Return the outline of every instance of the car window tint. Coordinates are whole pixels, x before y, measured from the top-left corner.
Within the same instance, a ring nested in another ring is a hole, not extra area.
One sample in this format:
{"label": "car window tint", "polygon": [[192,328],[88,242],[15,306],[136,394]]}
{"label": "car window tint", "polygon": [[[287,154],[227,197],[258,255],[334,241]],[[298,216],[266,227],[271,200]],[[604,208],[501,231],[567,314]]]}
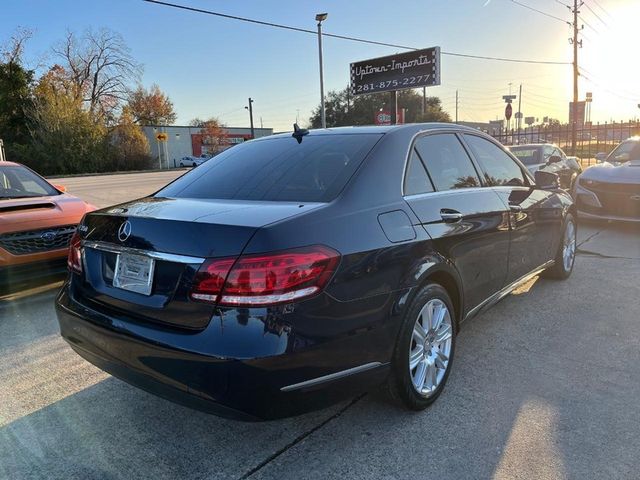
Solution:
{"label": "car window tint", "polygon": [[433,192],[434,190],[433,186],[422,163],[422,162],[414,148],[409,161],[405,178],[404,191],[405,195],[419,194]]}
{"label": "car window tint", "polygon": [[524,174],[519,166],[508,154],[495,144],[481,137],[474,135],[465,135],[465,139],[485,173],[485,178],[488,184],[494,186],[506,185],[515,186],[522,186],[527,185]]}
{"label": "car window tint", "polygon": [[438,191],[462,188],[480,187],[480,181],[477,173],[468,155],[457,137],[453,134],[436,134],[417,138],[415,148],[424,162],[435,187]]}
{"label": "car window tint", "polygon": [[248,142],[234,146],[209,160],[200,167],[189,172],[157,193],[158,197],[279,201],[326,202],[333,200],[340,192],[377,141],[381,138],[380,134],[312,135],[304,136],[300,143],[290,135]]}
{"label": "car window tint", "polygon": [[5,198],[31,197],[56,195],[60,193],[56,190],[43,179],[25,167],[19,166],[0,167],[0,197]]}

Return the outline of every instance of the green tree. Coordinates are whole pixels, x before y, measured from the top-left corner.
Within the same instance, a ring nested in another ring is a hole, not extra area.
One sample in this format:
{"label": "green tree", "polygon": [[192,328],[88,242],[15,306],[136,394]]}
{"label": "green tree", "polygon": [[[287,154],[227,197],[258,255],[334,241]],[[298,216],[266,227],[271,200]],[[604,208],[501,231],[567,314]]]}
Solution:
{"label": "green tree", "polygon": [[40,79],[34,90],[33,104],[28,111],[28,121],[30,132],[30,144],[26,150],[24,162],[42,174],[59,174],[103,171],[109,167],[107,133],[107,128],[100,114],[83,108],[83,99],[69,93],[66,73],[62,67],[55,66]]}
{"label": "green tree", "polygon": [[[329,92],[325,101],[326,122],[328,127],[356,125],[370,125],[374,123],[376,113],[383,110],[390,111],[390,93],[367,94],[356,96],[351,95],[349,87],[343,90]],[[439,97],[426,97],[426,108],[423,115],[422,110],[423,96],[414,90],[405,90],[398,92],[398,109],[405,109],[405,123],[426,122],[450,122],[452,118],[443,110]],[[312,128],[320,128],[321,124],[320,113],[320,105],[312,113],[309,122]]]}
{"label": "green tree", "polygon": [[151,161],[149,143],[140,126],[135,124],[133,116],[128,108],[124,107],[116,126],[111,129],[109,133],[109,146],[110,170],[139,170],[149,168]]}
{"label": "green tree", "polygon": [[26,111],[31,102],[34,76],[33,70],[27,69],[22,65],[22,53],[24,45],[31,34],[27,31],[19,31],[12,38],[7,46],[0,47],[0,136],[4,141],[8,157],[15,159],[15,153],[23,145],[29,142],[29,134]]}

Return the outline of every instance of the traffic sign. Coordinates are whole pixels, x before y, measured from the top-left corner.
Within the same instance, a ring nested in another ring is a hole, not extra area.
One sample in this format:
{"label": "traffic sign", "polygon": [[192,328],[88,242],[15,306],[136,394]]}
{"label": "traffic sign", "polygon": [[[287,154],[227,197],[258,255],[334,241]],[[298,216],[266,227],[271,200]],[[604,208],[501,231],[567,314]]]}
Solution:
{"label": "traffic sign", "polygon": [[155,137],[157,141],[164,142],[166,142],[168,139],[168,134],[166,133],[160,132],[162,133],[157,133]]}
{"label": "traffic sign", "polygon": [[507,120],[508,121],[511,119],[512,115],[512,107],[511,103],[509,103],[506,105],[505,112],[505,117]]}

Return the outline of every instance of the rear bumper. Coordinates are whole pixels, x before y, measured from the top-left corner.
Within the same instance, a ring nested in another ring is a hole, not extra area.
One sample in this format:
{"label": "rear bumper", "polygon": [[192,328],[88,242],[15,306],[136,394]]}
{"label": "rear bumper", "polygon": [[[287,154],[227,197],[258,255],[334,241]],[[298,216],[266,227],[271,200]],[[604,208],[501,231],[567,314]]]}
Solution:
{"label": "rear bumper", "polygon": [[[376,343],[372,335],[388,338],[388,334],[379,329],[305,347],[301,338],[293,339],[285,333],[266,332],[266,326],[261,324],[259,337],[251,332],[252,312],[231,310],[219,313],[205,330],[198,332],[177,331],[163,327],[129,323],[126,319],[102,314],[74,300],[66,283],[55,302],[62,336],[80,356],[107,372],[133,385],[174,402],[220,416],[242,420],[267,420],[295,415],[323,407],[358,394],[382,383],[388,374],[388,365],[384,360],[385,353],[374,351]],[[238,350],[242,355],[231,355],[220,348],[221,343],[212,337],[223,335],[227,344],[242,341],[241,335],[245,336],[244,346]],[[253,344],[255,354],[250,356],[247,346]]]}

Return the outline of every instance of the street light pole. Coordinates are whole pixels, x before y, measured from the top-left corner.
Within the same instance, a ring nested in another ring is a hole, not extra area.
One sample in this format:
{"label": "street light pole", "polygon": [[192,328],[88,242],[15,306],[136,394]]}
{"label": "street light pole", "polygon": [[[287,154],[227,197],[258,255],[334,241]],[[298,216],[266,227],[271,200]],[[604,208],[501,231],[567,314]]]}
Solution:
{"label": "street light pole", "polygon": [[322,128],[326,128],[325,100],[324,93],[323,68],[322,36],[322,21],[327,20],[328,14],[326,13],[321,13],[316,15],[315,19],[318,21],[317,28],[318,26],[318,38],[319,60],[320,87],[321,103],[321,124]]}

